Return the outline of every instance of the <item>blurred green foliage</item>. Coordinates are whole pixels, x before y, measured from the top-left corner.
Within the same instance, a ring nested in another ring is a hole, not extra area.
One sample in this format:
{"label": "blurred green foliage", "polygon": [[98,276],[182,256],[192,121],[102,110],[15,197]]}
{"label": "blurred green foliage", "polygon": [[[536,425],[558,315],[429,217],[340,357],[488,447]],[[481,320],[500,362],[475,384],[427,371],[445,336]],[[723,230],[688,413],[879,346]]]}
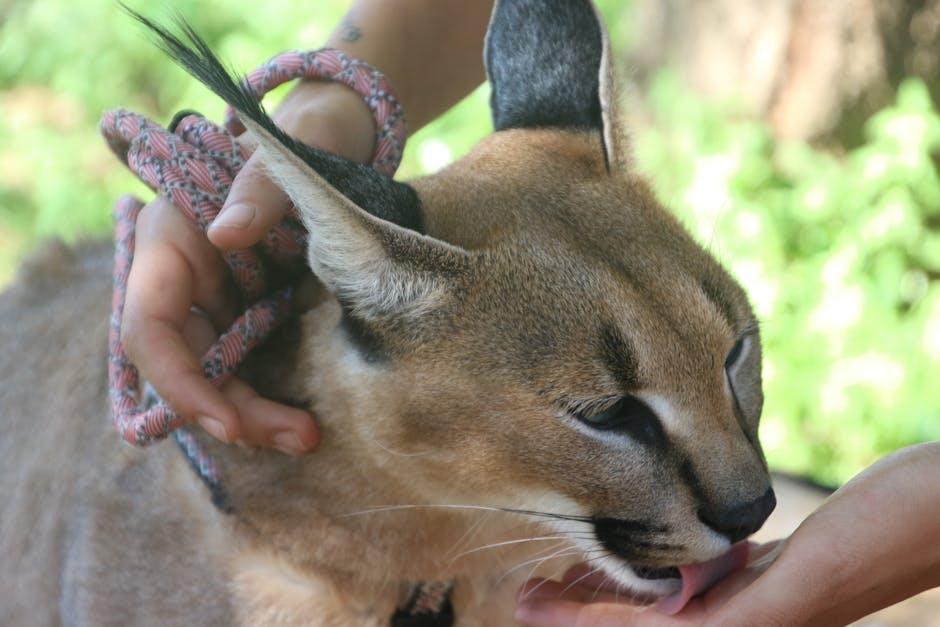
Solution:
{"label": "blurred green foliage", "polygon": [[[761,434],[773,465],[831,482],[843,481],[880,455],[911,442],[940,438],[940,387],[930,384],[940,362],[940,186],[936,165],[940,149],[940,120],[920,83],[905,83],[896,104],[870,120],[866,145],[839,157],[801,144],[774,143],[764,127],[729,114],[729,107],[706,104],[689,95],[674,77],[665,72],[645,97],[653,122],[634,138],[639,166],[651,175],[660,196],[745,284],[763,322],[767,403]],[[112,0],[0,0],[0,284],[10,276],[16,259],[39,238],[57,234],[68,239],[110,231],[110,203],[128,190],[146,197],[147,192],[106,149],[95,128],[102,111],[121,105],[165,122],[183,106],[218,117],[223,110],[217,99],[165,59]],[[324,40],[348,3],[343,0],[321,0],[315,3],[269,0],[260,21],[256,4],[242,0],[176,0],[173,4],[234,67],[247,69],[286,47],[313,47]],[[405,178],[440,168],[490,131],[485,86],[411,139],[400,174]],[[630,35],[629,2],[600,0],[615,44],[622,44]],[[167,11],[146,10],[160,18]]]}
{"label": "blurred green foliage", "polygon": [[882,454],[911,443],[940,438],[940,389],[935,380],[940,364],[940,152],[940,119],[922,82],[909,80],[900,86],[896,104],[873,116],[867,124],[867,142],[848,154],[836,156],[800,143],[775,143],[763,126],[729,116],[727,107],[708,106],[690,96],[672,75],[661,74],[647,97],[655,118],[651,129],[637,140],[638,161],[651,175],[660,196],[747,288],[761,322],[765,353],[765,411],[760,435],[773,465],[833,483],[845,480]]}

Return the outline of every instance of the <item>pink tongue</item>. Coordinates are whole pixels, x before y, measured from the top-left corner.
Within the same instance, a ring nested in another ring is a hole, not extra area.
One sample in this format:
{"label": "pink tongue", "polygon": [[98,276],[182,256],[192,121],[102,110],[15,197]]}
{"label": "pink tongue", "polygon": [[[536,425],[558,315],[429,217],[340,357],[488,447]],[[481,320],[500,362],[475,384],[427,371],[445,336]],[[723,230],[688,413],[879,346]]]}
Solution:
{"label": "pink tongue", "polygon": [[661,612],[671,615],[679,613],[692,598],[702,593],[729,574],[742,568],[747,564],[748,554],[748,542],[741,542],[732,546],[728,552],[708,562],[687,565],[679,567],[682,580],[682,588],[677,592],[662,599],[656,604],[656,608]]}

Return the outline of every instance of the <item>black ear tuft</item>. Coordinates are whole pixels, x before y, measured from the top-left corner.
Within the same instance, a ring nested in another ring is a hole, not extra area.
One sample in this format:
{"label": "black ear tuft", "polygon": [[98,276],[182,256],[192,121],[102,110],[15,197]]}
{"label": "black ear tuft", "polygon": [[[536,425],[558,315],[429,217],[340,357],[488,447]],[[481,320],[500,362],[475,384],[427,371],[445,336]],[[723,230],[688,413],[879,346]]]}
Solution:
{"label": "black ear tuft", "polygon": [[235,109],[239,114],[252,120],[272,135],[276,140],[306,163],[328,183],[366,212],[405,228],[424,233],[424,225],[419,198],[412,187],[384,176],[372,168],[323,151],[296,141],[279,128],[252,94],[235,80],[231,71],[224,66],[201,37],[181,18],[176,18],[176,23],[186,40],[181,39],[162,26],[122,4],[127,12],[156,35],[158,45],[181,66]]}
{"label": "black ear tuft", "polygon": [[496,0],[487,38],[485,57],[488,75],[492,86],[491,109],[496,130],[515,128],[555,127],[605,130],[600,95],[600,77],[605,49],[603,30],[590,0]]}

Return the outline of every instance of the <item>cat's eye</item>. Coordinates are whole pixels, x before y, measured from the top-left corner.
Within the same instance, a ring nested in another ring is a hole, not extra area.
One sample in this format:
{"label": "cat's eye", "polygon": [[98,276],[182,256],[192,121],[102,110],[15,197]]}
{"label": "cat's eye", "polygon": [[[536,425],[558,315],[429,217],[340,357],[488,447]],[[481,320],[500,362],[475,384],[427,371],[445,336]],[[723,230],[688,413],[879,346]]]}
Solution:
{"label": "cat's eye", "polygon": [[746,338],[740,338],[735,344],[729,353],[725,361],[725,370],[730,373],[731,369],[738,363],[744,351]]}
{"label": "cat's eye", "polygon": [[760,385],[759,345],[756,345],[756,336],[747,334],[736,342],[726,358],[724,367],[727,384],[736,411],[739,416],[750,421],[754,424],[759,420],[762,403],[762,396]]}
{"label": "cat's eye", "polygon": [[602,411],[590,414],[582,412],[576,414],[578,419],[595,429],[607,431],[617,430],[626,434],[638,441],[647,444],[653,444],[664,439],[663,430],[658,418],[649,406],[637,397],[631,396],[623,396],[615,403]]}

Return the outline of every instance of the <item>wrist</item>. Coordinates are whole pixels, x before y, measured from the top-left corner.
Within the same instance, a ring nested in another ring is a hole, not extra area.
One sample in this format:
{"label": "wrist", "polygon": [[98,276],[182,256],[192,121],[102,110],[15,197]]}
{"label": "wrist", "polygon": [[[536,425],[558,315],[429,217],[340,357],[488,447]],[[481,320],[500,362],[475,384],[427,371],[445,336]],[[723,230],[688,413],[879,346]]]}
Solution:
{"label": "wrist", "polygon": [[310,79],[298,82],[272,117],[289,134],[301,141],[318,147],[324,150],[361,163],[368,163],[375,149],[376,133],[375,121],[371,112],[361,96],[349,87],[341,83],[331,81]]}

